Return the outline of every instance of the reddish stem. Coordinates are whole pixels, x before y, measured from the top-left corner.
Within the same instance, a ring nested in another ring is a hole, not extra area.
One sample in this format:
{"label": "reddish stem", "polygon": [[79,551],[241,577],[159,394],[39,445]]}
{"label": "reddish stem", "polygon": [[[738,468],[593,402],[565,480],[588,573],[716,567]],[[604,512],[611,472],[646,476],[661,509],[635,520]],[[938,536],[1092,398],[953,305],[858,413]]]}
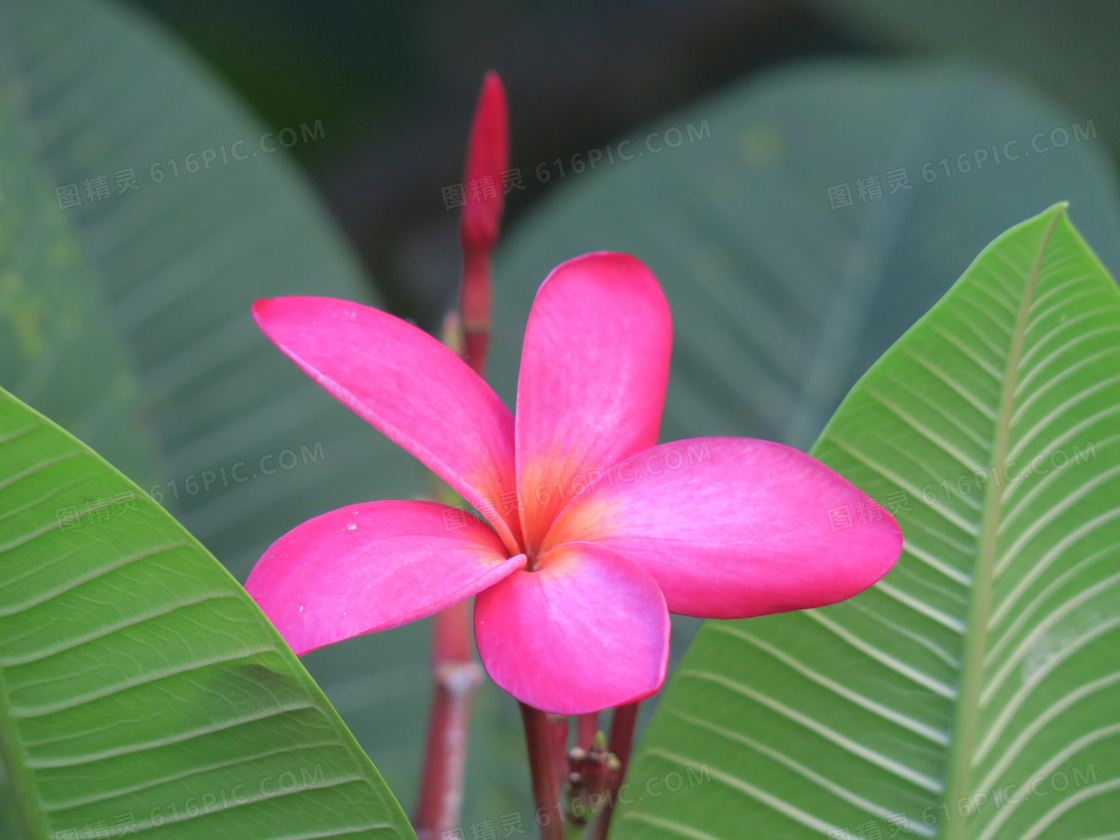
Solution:
{"label": "reddish stem", "polygon": [[569,719],[565,716],[553,716],[549,715],[550,735],[550,755],[557,783],[558,789],[562,790],[567,783],[569,772],[567,753],[567,746],[569,730]]}
{"label": "reddish stem", "polygon": [[610,822],[617,796],[627,771],[633,742],[634,731],[640,705],[640,701],[615,708],[613,715],[609,740],[609,752],[616,756],[621,765],[610,787],[606,804],[595,825],[592,840],[607,840]]}
{"label": "reddish stem", "polygon": [[593,741],[598,731],[598,724],[599,714],[596,712],[578,716],[577,742],[576,746],[589,751]]}
{"label": "reddish stem", "polygon": [[460,663],[473,661],[474,648],[471,633],[471,617],[470,602],[468,598],[451,606],[436,614],[433,624],[433,659],[436,667],[449,662]]}
{"label": "reddish stem", "polygon": [[465,348],[462,354],[471,368],[481,376],[485,374],[491,328],[492,282],[491,274],[492,268],[490,250],[464,250],[463,275],[460,294],[460,311]]}
{"label": "reddish stem", "polygon": [[415,829],[420,840],[436,840],[442,832],[458,827],[461,810],[468,742],[470,709],[475,691],[483,679],[482,667],[472,659],[472,647],[469,631],[470,614],[469,601],[462,601],[433,616],[433,672],[435,692],[429,723],[428,736],[415,823]]}
{"label": "reddish stem", "polygon": [[524,703],[520,703],[525,732],[536,811],[541,840],[564,840],[564,824],[559,789],[554,770],[551,745],[553,738],[553,728],[546,713]]}

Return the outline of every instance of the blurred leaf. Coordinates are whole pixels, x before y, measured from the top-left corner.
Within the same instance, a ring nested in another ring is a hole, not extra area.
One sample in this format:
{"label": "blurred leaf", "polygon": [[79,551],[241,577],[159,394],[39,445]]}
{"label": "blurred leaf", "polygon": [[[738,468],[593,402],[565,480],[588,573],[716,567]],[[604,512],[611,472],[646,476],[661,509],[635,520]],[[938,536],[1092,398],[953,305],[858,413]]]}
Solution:
{"label": "blurred leaf", "polygon": [[[140,376],[142,405],[163,458],[163,480],[157,489],[195,535],[240,576],[280,532],[309,516],[360,498],[401,495],[420,488],[421,471],[410,486],[405,457],[303,376],[258,333],[248,314],[254,299],[299,292],[371,300],[360,270],[278,143],[328,143],[331,129],[309,114],[304,125],[263,127],[241,110],[199,64],[149,22],[110,3],[66,0],[48,6],[28,0],[0,0],[4,92],[15,102],[22,127],[53,179],[39,188],[52,201],[54,187],[75,184],[83,203],[53,214],[78,232],[80,249],[95,268],[117,332]],[[90,200],[85,183],[105,176],[110,195]],[[116,174],[133,172],[137,189],[121,187]]]}
{"label": "blurred leaf", "polygon": [[96,272],[64,217],[60,213],[46,173],[36,160],[4,99],[0,96],[0,382],[37,403],[100,450],[110,453],[123,470],[150,484],[159,475],[150,436],[139,421],[136,370],[118,333],[112,328]]}
{"label": "blurred leaf", "polygon": [[[553,265],[576,254],[603,249],[630,252],[647,263],[659,278],[672,305],[675,330],[674,361],[662,430],[662,439],[721,434],[757,436],[808,448],[854,381],[941,296],[977,252],[1002,231],[1043,207],[1068,198],[1085,220],[1086,235],[1101,245],[1104,262],[1120,269],[1120,218],[1114,176],[1094,125],[1077,122],[1086,136],[1075,142],[1072,120],[1006,79],[969,69],[831,61],[778,71],[633,132],[620,160],[617,140],[611,155],[578,175],[565,155],[566,188],[508,237],[498,270],[493,377],[501,394],[513,403],[521,336],[535,289]],[[1065,147],[1032,154],[1031,137],[1064,128]],[[854,205],[831,210],[828,188],[847,183]],[[883,197],[860,201],[856,180],[876,176]],[[910,189],[890,186],[889,172],[905,168]],[[534,169],[521,167],[529,189],[534,188]],[[543,163],[555,181],[559,168]]]}
{"label": "blurred leaf", "polygon": [[[291,128],[298,143],[331,143],[332,128],[309,112],[304,125],[262,126],[245,112],[204,68],[155,26],[122,6],[88,0],[0,0],[0,383],[64,420],[167,505],[241,579],[271,541],[312,515],[358,500],[410,497],[424,489],[427,475],[419,465],[318,388],[259,334],[248,314],[253,299],[286,294],[319,294],[374,302],[369,285],[304,181],[276,147],[283,129]],[[356,641],[307,663],[350,721],[358,738],[411,799],[418,764],[428,695],[426,625]],[[62,209],[54,188],[73,184],[83,204]],[[90,199],[86,182],[95,190],[99,175],[107,179],[109,197]],[[135,173],[137,190],[117,184],[129,169]],[[144,440],[154,441],[159,467],[144,449]]]}
{"label": "blurred leaf", "polygon": [[1001,69],[1027,81],[1045,93],[1067,102],[1081,115],[1096,119],[1103,143],[1110,145],[1114,156],[1120,149],[1120,112],[1114,107],[1115,91],[1120,81],[1120,64],[1116,59],[1115,44],[1120,35],[1120,18],[1110,0],[1085,0],[1076,4],[1054,0],[1018,0],[1013,4],[983,0],[910,0],[904,4],[886,0],[809,0],[809,6],[857,41],[888,51],[948,53]]}
{"label": "blurred leaf", "polygon": [[[737,838],[747,823],[758,836],[819,837],[835,830],[887,832],[892,817],[916,836],[1029,839],[1107,836],[1120,812],[1120,687],[1113,654],[1120,639],[1120,323],[1120,295],[1112,279],[1058,206],[1012,229],[983,251],[954,288],[861,379],[824,431],[812,453],[896,511],[907,542],[902,558],[885,580],[857,598],[823,609],[734,622],[705,622],[660,706],[629,777],[634,789],[705,765],[691,791],[673,781],[679,794],[636,801],[619,813],[614,838],[695,836]],[[858,510],[845,521],[822,509],[839,528],[860,527]]]}
{"label": "blurred leaf", "polygon": [[97,455],[42,416],[0,390],[0,746],[21,797],[25,825],[34,840],[60,837],[71,831],[99,837],[133,828],[175,838],[416,837],[388,788],[318,688],[240,585],[173,518]]}

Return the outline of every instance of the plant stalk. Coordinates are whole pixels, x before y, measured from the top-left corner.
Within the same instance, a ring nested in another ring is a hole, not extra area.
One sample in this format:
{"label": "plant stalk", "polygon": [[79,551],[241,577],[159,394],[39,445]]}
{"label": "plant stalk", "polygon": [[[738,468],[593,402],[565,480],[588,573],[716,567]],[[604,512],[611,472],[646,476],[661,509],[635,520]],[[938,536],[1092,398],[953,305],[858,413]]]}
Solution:
{"label": "plant stalk", "polygon": [[433,675],[435,687],[414,829],[421,840],[437,840],[442,832],[458,827],[462,804],[471,707],[474,694],[483,679],[483,669],[473,658],[469,632],[470,612],[469,601],[462,601],[433,616]]}
{"label": "plant stalk", "polygon": [[550,756],[559,791],[563,790],[568,780],[569,770],[567,752],[567,746],[569,730],[569,721],[567,717],[561,716],[549,716],[550,732]]}
{"label": "plant stalk", "polygon": [[525,732],[536,812],[541,840],[564,840],[565,834],[562,805],[552,757],[553,727],[546,713],[524,703],[520,703]]}
{"label": "plant stalk", "polygon": [[620,763],[620,767],[608,790],[607,802],[595,824],[591,840],[607,840],[610,823],[617,797],[627,771],[632,748],[634,731],[641,701],[621,706],[615,708],[612,719],[609,741],[609,752],[616,756]]}
{"label": "plant stalk", "polygon": [[595,712],[578,716],[578,722],[576,746],[589,751],[598,730],[598,724],[599,714]]}
{"label": "plant stalk", "polygon": [[491,329],[492,287],[490,251],[465,251],[460,297],[460,316],[464,347],[461,354],[472,369],[481,376],[485,375]]}

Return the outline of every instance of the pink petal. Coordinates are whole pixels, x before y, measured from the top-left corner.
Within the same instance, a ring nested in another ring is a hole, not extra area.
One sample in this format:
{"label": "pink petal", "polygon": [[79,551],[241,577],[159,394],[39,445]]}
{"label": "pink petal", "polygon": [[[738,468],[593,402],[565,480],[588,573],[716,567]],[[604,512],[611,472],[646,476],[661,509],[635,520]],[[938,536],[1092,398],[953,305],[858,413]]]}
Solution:
{"label": "pink petal", "polygon": [[252,317],[268,338],[327,391],[418,458],[484,514],[497,529],[510,553],[518,553],[520,527],[515,504],[506,504],[508,515],[502,516],[501,494],[514,495],[513,416],[489,386],[449,349],[423,331],[383,311],[353,302],[319,297],[284,297],[255,301]]}
{"label": "pink petal", "polygon": [[496,683],[522,702],[551,713],[566,715],[583,714],[642,699],[657,691],[665,677],[670,626],[664,598],[651,577],[638,566],[617,553],[594,545],[567,545],[545,554],[536,572],[518,571],[478,595],[475,604],[475,636],[483,663]]}
{"label": "pink petal", "polygon": [[663,444],[625,460],[564,511],[549,534],[545,549],[570,541],[593,541],[621,552],[647,569],[664,592],[670,611],[700,617],[739,618],[820,606],[849,598],[881,579],[897,560],[902,547],[902,533],[891,515],[840,475],[804,453],[781,444],[742,438],[701,438]]}
{"label": "pink petal", "polygon": [[641,262],[630,256],[605,252],[589,254],[563,263],[552,272],[537,293],[529,318],[522,355],[517,401],[516,424],[518,482],[526,509],[522,514],[524,545],[530,549],[541,544],[554,518],[582,485],[595,480],[598,471],[656,443],[667,382],[672,335],[669,307],[656,279]]}
{"label": "pink petal", "polygon": [[481,521],[453,508],[421,501],[377,501],[340,508],[306,521],[276,541],[265,553],[250,574],[245,587],[297,655],[340,640],[397,626],[432,614],[489,587],[525,564],[524,556],[509,558],[497,534]]}

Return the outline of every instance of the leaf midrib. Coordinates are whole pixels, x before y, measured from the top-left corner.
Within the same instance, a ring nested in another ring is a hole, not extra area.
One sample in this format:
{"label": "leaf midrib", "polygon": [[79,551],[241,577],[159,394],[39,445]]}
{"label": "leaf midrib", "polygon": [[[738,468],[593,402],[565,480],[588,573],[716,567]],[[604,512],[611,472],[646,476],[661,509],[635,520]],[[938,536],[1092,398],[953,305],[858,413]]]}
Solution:
{"label": "leaf midrib", "polygon": [[[978,721],[991,598],[993,572],[997,556],[998,529],[1002,513],[1003,487],[989,481],[986,487],[969,614],[965,634],[960,686],[955,713],[956,728],[950,752],[944,801],[950,803],[971,795],[972,762],[978,737]],[[1043,236],[1025,285],[1011,336],[1011,342],[994,429],[991,466],[993,471],[1003,469],[1008,453],[1015,395],[1029,314],[1045,257],[1053,234],[1066,211],[1063,205],[1055,214]],[[968,819],[947,822],[944,840],[958,840],[967,836]]]}
{"label": "leaf midrib", "polygon": [[34,778],[29,774],[19,772],[20,768],[26,765],[26,752],[21,742],[21,735],[15,727],[4,689],[4,668],[0,666],[0,735],[0,761],[4,766],[15,797],[16,811],[24,832],[28,837],[47,836],[45,817],[40,806],[40,801]]}

